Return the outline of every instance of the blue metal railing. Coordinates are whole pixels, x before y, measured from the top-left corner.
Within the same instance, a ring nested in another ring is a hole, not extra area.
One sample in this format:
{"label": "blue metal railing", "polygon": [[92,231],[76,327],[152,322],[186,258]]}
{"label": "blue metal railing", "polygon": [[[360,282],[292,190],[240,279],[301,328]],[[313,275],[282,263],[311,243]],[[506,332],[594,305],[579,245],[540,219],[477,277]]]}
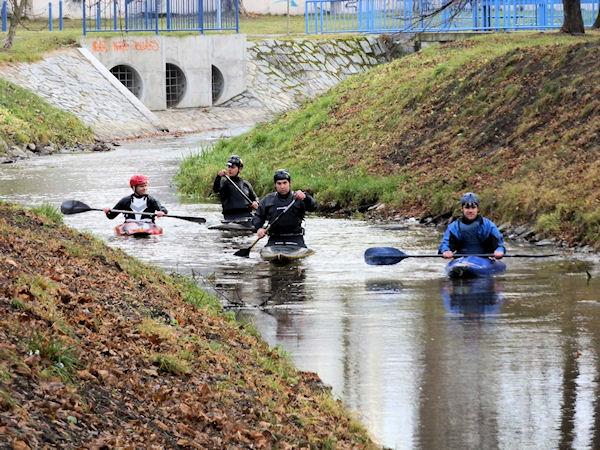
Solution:
{"label": "blue metal railing", "polygon": [[[305,26],[307,34],[328,33],[362,32],[367,33],[408,32],[481,31],[536,30],[560,28],[564,20],[562,0],[472,0],[458,8],[450,6],[438,12],[447,1],[441,0],[305,0]],[[585,26],[591,26],[598,13],[598,0],[581,0],[581,9]]]}
{"label": "blue metal railing", "polygon": [[156,35],[160,32],[179,31],[197,31],[201,32],[231,30],[239,33],[239,0],[96,0],[89,3],[83,0],[83,33],[117,31],[122,32],[153,31]]}
{"label": "blue metal railing", "polygon": [[[8,4],[7,0],[3,0],[0,12],[1,18],[1,31],[6,32],[8,28],[8,12],[9,14]],[[48,30],[53,32],[53,6],[52,2],[48,2]],[[58,18],[59,30],[63,31],[63,5],[62,0],[59,0],[58,5]]]}

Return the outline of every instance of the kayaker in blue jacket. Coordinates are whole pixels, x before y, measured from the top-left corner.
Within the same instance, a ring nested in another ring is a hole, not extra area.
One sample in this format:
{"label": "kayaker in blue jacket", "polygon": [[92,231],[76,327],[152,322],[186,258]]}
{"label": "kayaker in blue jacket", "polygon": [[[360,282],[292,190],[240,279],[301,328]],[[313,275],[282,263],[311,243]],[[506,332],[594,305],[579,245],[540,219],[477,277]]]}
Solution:
{"label": "kayaker in blue jacket", "polygon": [[225,221],[245,222],[252,219],[252,212],[258,208],[258,198],[253,189],[250,183],[245,180],[241,179],[240,174],[243,168],[243,161],[238,155],[232,155],[227,161],[225,170],[220,170],[215,177],[213,185],[213,192],[218,193],[222,204],[222,210]]}
{"label": "kayaker in blue jacket", "polygon": [[496,225],[491,221],[479,215],[479,200],[476,194],[469,192],[461,197],[461,208],[463,216],[449,225],[446,230],[441,243],[438,253],[441,253],[443,257],[449,259],[453,258],[454,253],[465,254],[472,254],[493,253],[495,259],[501,259],[505,253],[505,248],[503,242],[503,238]]}
{"label": "kayaker in blue jacket", "polygon": [[[253,220],[254,227],[257,231],[257,237],[261,240],[268,232],[263,226],[267,221],[271,224],[268,231],[269,239],[266,246],[281,245],[288,245],[306,247],[303,236],[304,232],[302,225],[306,212],[311,212],[317,210],[317,203],[310,194],[302,191],[291,191],[291,176],[286,170],[277,170],[274,175],[274,183],[276,192],[269,194],[263,198]],[[283,212],[291,204],[290,208]]]}
{"label": "kayaker in blue jacket", "polygon": [[[160,217],[168,213],[167,209],[156,199],[148,194],[148,178],[143,175],[133,175],[130,180],[130,186],[133,190],[133,193],[121,199],[112,209],[117,210],[122,210],[131,211],[131,214],[124,212],[125,222],[154,222],[155,217]],[[120,214],[116,212],[112,212],[110,207],[101,208],[109,219],[113,219]],[[144,215],[138,214],[141,212],[156,213],[156,216]]]}

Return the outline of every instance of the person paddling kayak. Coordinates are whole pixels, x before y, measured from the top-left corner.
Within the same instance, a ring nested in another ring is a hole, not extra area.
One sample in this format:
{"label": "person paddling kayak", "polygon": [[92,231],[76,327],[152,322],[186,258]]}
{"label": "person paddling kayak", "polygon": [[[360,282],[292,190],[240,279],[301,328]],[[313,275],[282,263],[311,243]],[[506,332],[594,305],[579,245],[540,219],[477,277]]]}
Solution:
{"label": "person paddling kayak", "polygon": [[213,192],[218,193],[221,201],[224,220],[238,222],[250,221],[253,217],[252,212],[258,208],[258,198],[253,189],[250,183],[240,177],[241,172],[243,168],[243,161],[238,155],[232,155],[228,160],[226,164],[226,170],[220,170],[215,177],[213,185]]}
{"label": "person paddling kayak", "polygon": [[274,183],[276,192],[269,194],[263,198],[253,219],[253,224],[257,232],[257,238],[261,239],[268,233],[263,226],[267,220],[271,225],[268,232],[269,239],[266,246],[284,245],[289,246],[306,247],[303,236],[304,232],[302,225],[306,212],[311,212],[317,209],[317,202],[307,193],[300,190],[291,192],[291,178],[289,172],[279,169],[274,174]]}
{"label": "person paddling kayak", "polygon": [[[167,209],[161,205],[159,201],[153,197],[147,194],[148,190],[148,178],[143,175],[133,175],[130,180],[130,186],[133,190],[132,194],[122,198],[112,209],[115,210],[122,210],[131,211],[131,213],[124,213],[125,218],[125,222],[154,222],[155,217],[160,217],[168,213]],[[119,212],[111,212],[111,208],[105,207],[101,209],[109,219],[113,219],[119,215]],[[157,213],[154,215],[142,215],[141,212],[152,213]]]}
{"label": "person paddling kayak", "polygon": [[461,201],[461,208],[463,216],[449,225],[446,230],[438,251],[443,257],[449,259],[453,258],[455,252],[462,254],[474,254],[493,253],[495,259],[501,259],[504,255],[506,251],[503,243],[503,237],[494,223],[479,214],[479,200],[476,194],[469,192],[462,196]]}

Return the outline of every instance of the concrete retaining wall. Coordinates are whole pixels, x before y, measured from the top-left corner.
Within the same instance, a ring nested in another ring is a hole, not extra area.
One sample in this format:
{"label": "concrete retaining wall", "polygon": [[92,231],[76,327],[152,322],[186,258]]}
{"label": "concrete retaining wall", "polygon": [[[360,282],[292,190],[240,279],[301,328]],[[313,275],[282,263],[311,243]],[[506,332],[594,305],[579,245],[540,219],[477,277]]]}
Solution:
{"label": "concrete retaining wall", "polygon": [[[235,34],[224,35],[182,36],[153,36],[101,38],[97,37],[83,37],[80,41],[81,46],[86,48],[109,70],[120,65],[132,69],[139,78],[141,86],[138,98],[151,110],[167,110],[167,85],[169,81],[165,76],[165,65],[170,63],[182,71],[185,87],[183,95],[173,107],[178,108],[203,107],[217,105],[228,100],[244,91],[246,79],[245,66],[246,56],[245,35]],[[212,78],[212,69],[213,65],[223,76],[223,88],[213,103]]]}
{"label": "concrete retaining wall", "polygon": [[229,102],[225,105],[237,105],[262,106],[275,114],[298,107],[305,101],[328,90],[350,75],[360,73],[388,60],[386,44],[381,37],[373,35],[322,40],[302,39],[276,40],[272,39],[248,43],[247,48],[248,57],[247,64],[247,89],[245,93]]}

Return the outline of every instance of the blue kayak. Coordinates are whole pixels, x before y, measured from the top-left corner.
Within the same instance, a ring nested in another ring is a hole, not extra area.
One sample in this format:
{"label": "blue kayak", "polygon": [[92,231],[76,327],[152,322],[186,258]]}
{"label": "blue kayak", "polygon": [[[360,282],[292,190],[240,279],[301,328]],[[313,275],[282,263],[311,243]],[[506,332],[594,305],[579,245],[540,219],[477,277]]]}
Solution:
{"label": "blue kayak", "polygon": [[446,265],[446,273],[451,278],[472,278],[492,275],[495,274],[502,273],[506,270],[506,266],[503,262],[483,257],[473,256],[467,256],[455,259]]}

